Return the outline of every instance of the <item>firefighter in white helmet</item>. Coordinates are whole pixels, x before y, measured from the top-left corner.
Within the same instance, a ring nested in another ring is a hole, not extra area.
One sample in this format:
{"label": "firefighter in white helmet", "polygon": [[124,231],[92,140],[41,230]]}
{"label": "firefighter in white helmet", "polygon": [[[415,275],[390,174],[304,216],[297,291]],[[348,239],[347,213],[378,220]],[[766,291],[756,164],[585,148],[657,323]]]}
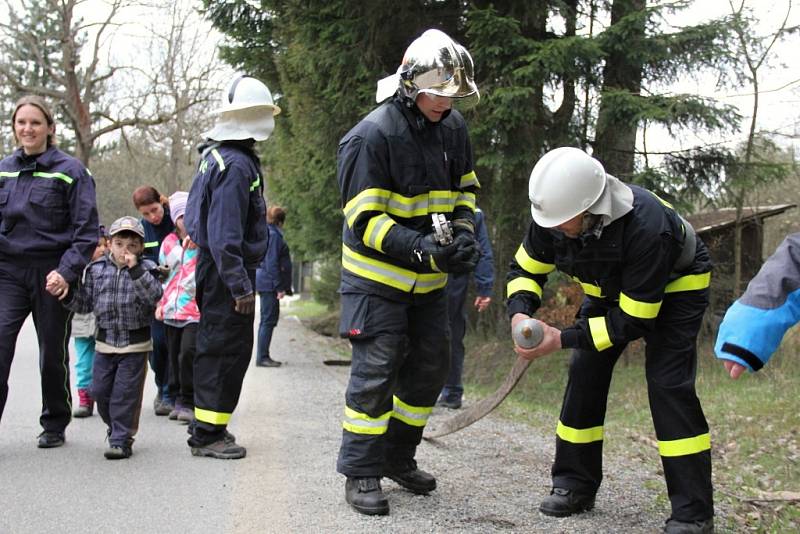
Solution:
{"label": "firefighter in white helmet", "polygon": [[201,147],[201,157],[190,191],[185,214],[185,227],[200,250],[196,270],[196,296],[201,315],[197,334],[194,370],[194,393],[195,417],[188,442],[193,455],[225,459],[243,458],[247,452],[227,430],[227,424],[238,401],[244,376],[252,354],[255,301],[255,271],[268,247],[265,202],[263,195],[264,183],[255,149],[255,142],[267,140],[274,128],[274,116],[280,113],[267,86],[255,78],[240,76],[233,79],[223,93],[221,106],[213,112],[217,121],[212,129],[204,133],[207,140]]}
{"label": "firefighter in white helmet", "polygon": [[563,348],[572,349],[569,379],[557,428],[556,455],[552,471],[553,489],[540,505],[542,514],[561,517],[592,509],[602,477],[603,430],[606,402],[614,364],[629,342],[643,337],[646,344],[645,357],[649,399],[672,510],[664,532],[687,533],[714,531],[709,429],[695,391],[696,339],[708,301],[711,264],[706,247],[670,204],[643,188],[625,184],[605,172],[601,163],[579,149],[564,147],[550,151],[537,162],[530,176],[529,191],[533,220],[507,275],[508,311],[513,326],[534,315],[541,304],[542,290],[549,273],[557,269],[581,284],[586,296],[574,324],[562,330],[543,324],[543,343],[532,349],[515,348],[518,355],[532,360]]}
{"label": "firefighter in white helmet", "polygon": [[[379,480],[385,475],[412,492],[424,494],[436,489],[435,477],[417,468],[415,453],[427,420],[448,374],[450,344],[445,289],[448,272],[468,272],[479,259],[474,234],[474,212],[479,184],[473,168],[473,157],[465,120],[452,106],[454,99],[478,101],[472,62],[467,50],[439,30],[428,30],[410,44],[396,73],[379,82],[376,99],[381,104],[342,138],[338,153],[338,178],[344,210],[340,334],[352,342],[352,367],[345,400],[342,443],[336,469],[346,476],[346,501],[361,514],[386,514],[390,509]],[[454,234],[452,243],[437,242],[432,231],[432,215],[443,215]]]}

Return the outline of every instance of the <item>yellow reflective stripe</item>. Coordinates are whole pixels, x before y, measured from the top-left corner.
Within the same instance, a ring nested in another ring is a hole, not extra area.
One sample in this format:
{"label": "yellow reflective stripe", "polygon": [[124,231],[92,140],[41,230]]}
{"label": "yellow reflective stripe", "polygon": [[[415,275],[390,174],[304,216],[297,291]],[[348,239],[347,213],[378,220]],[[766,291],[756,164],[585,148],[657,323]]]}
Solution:
{"label": "yellow reflective stripe", "polygon": [[596,317],[589,318],[588,322],[589,324],[591,337],[597,351],[602,351],[612,346],[613,344],[610,339],[606,324],[606,320],[604,316]]}
{"label": "yellow reflective stripe", "polygon": [[438,266],[435,261],[433,256],[430,256],[429,261],[430,265],[429,265],[431,269],[437,272],[442,272],[442,271]]}
{"label": "yellow reflective stripe", "polygon": [[665,289],[665,293],[670,293],[704,289],[710,287],[711,273],[707,271],[707,273],[687,275],[679,278],[667,284]]}
{"label": "yellow reflective stripe", "polygon": [[[384,189],[372,188],[363,191],[347,202],[343,210],[348,226],[352,227],[359,214],[368,211],[381,211],[397,217],[408,218],[423,216],[433,213],[451,213],[456,205],[456,199],[461,197],[459,191],[439,190],[434,190],[411,197],[401,195]],[[460,203],[475,206],[475,194],[470,194]]]}
{"label": "yellow reflective stripe", "polygon": [[452,212],[455,205],[455,201],[458,191],[440,190],[434,190],[411,197],[407,197],[396,193],[391,193],[386,210],[389,214],[405,218],[424,216],[430,213],[448,213]]}
{"label": "yellow reflective stripe", "polygon": [[250,186],[250,190],[251,192],[255,190],[260,186],[261,182],[260,177],[257,177],[256,180],[253,181]]}
{"label": "yellow reflective stripe", "polygon": [[446,273],[422,273],[417,275],[417,280],[413,292],[419,294],[428,293],[446,286],[448,277]]}
{"label": "yellow reflective stripe", "polygon": [[465,206],[469,208],[474,212],[477,207],[476,194],[468,192],[464,192],[457,195],[455,206]]}
{"label": "yellow reflective stripe", "polygon": [[366,211],[375,211],[386,212],[388,201],[391,195],[391,191],[377,188],[370,188],[364,190],[347,202],[343,210],[344,215],[347,221],[348,227],[352,227],[359,214]]}
{"label": "yellow reflective stripe", "polygon": [[359,254],[343,244],[342,262],[343,268],[363,278],[381,283],[402,291],[423,294],[442,288],[447,284],[447,273],[419,273],[393,265],[389,263]]}
{"label": "yellow reflective stripe", "polygon": [[381,214],[374,217],[372,217],[367,225],[363,240],[364,244],[383,253],[382,243],[385,236],[394,224],[397,224],[387,214]]}
{"label": "yellow reflective stripe", "polygon": [[359,434],[378,435],[386,433],[392,412],[388,411],[378,417],[374,418],[345,406],[344,413],[344,418],[342,424],[343,428],[348,431]]}
{"label": "yellow reflective stripe", "polygon": [[71,185],[75,181],[71,177],[65,174],[56,172],[51,173],[43,172],[33,172],[32,176],[36,177],[61,180]]}
{"label": "yellow reflective stripe", "polygon": [[661,456],[670,457],[684,456],[694,454],[711,449],[710,434],[706,433],[700,435],[688,438],[666,441],[659,441],[659,452]]}
{"label": "yellow reflective stripe", "polygon": [[653,303],[638,301],[621,292],[620,291],[619,301],[620,309],[627,314],[633,317],[644,319],[653,319],[657,317],[662,303],[661,301]]}
{"label": "yellow reflective stripe", "polygon": [[158,247],[159,246],[159,242],[157,241],[154,241],[150,242],[145,242],[144,244],[144,248]]}
{"label": "yellow reflective stripe", "polygon": [[578,277],[573,276],[572,279],[576,282],[580,284],[583,290],[586,295],[591,296],[598,298],[606,298],[602,293],[602,289],[597,285],[581,281]]}
{"label": "yellow reflective stripe", "polygon": [[220,171],[224,171],[226,167],[224,161],[222,157],[216,148],[214,148],[211,152],[212,155],[216,161],[218,165]]}
{"label": "yellow reflective stripe", "polygon": [[14,172],[4,171],[0,171],[0,178],[11,178],[18,177],[20,173],[19,172],[19,171]]}
{"label": "yellow reflective stripe", "polygon": [[516,253],[514,258],[520,266],[527,272],[531,274],[547,274],[551,272],[555,269],[555,265],[538,261],[529,256],[521,244]]}
{"label": "yellow reflective stripe", "polygon": [[[448,212],[452,212],[455,204],[456,204],[456,199],[459,193],[457,191],[441,190],[433,190],[428,193],[429,202],[428,209],[428,213]],[[393,195],[394,198],[399,195]]]}
{"label": "yellow reflective stripe", "polygon": [[647,191],[649,192],[657,199],[659,200],[661,204],[669,208],[674,210],[674,208],[672,204],[666,201],[659,196],[655,193],[651,191]]}
{"label": "yellow reflective stripe", "polygon": [[515,293],[521,291],[527,291],[535,293],[541,298],[542,294],[542,288],[537,282],[531,279],[523,277],[519,277],[509,281],[507,285],[507,296],[510,297]]}
{"label": "yellow reflective stripe", "polygon": [[479,188],[481,187],[474,170],[460,177],[459,188],[464,189],[470,187],[475,187]]}
{"label": "yellow reflective stripe", "polygon": [[413,406],[404,402],[396,396],[393,396],[393,408],[392,417],[401,421],[411,426],[424,427],[434,407],[421,407]]}
{"label": "yellow reflective stripe", "polygon": [[346,269],[351,272],[364,278],[385,284],[405,292],[410,292],[412,289],[416,280],[416,275],[413,271],[401,268],[360,254],[343,245],[342,266]]}
{"label": "yellow reflective stripe", "polygon": [[560,420],[557,425],[556,433],[561,440],[573,443],[584,444],[599,441],[603,441],[604,437],[604,426],[598,426],[585,429],[579,429],[566,426]]}
{"label": "yellow reflective stripe", "polygon": [[228,423],[231,417],[232,413],[222,413],[195,407],[194,412],[195,418],[199,421],[217,425],[223,425]]}

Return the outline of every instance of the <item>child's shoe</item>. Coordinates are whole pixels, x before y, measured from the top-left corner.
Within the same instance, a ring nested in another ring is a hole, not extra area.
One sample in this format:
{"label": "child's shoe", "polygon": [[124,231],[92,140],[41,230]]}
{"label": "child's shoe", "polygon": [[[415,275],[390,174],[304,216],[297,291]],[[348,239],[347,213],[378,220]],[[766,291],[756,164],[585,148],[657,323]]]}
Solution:
{"label": "child's shoe", "polygon": [[106,459],[112,460],[125,459],[129,458],[132,454],[132,445],[130,444],[118,445],[112,444],[105,450],[104,455]]}
{"label": "child's shoe", "polygon": [[174,409],[175,403],[174,399],[169,398],[165,396],[162,396],[159,404],[156,406],[154,411],[156,416],[169,416]]}
{"label": "child's shoe", "polygon": [[82,388],[78,389],[79,405],[73,412],[73,416],[77,418],[83,418],[91,416],[93,413],[94,402],[90,394],[88,389]]}
{"label": "child's shoe", "polygon": [[182,405],[177,408],[178,412],[177,417],[178,422],[185,424],[191,423],[194,419],[194,413],[193,409]]}

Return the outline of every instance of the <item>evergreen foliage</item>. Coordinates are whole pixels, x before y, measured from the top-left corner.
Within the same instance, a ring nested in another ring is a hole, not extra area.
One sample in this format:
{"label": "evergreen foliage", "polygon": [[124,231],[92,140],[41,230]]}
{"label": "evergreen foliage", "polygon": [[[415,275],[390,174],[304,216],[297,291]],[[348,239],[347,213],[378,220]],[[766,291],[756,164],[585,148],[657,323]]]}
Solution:
{"label": "evergreen foliage", "polygon": [[504,294],[503,274],[530,220],[527,187],[531,167],[545,151],[558,146],[570,145],[593,150],[612,174],[644,184],[673,198],[687,192],[713,196],[727,175],[724,162],[729,155],[713,147],[701,147],[693,154],[682,153],[652,168],[635,145],[638,132],[649,125],[664,127],[676,137],[686,130],[711,132],[736,129],[740,118],[733,108],[693,95],[663,94],[663,88],[679,79],[712,70],[721,85],[738,83],[737,77],[726,74],[734,64],[729,17],[685,27],[668,27],[663,16],[691,5],[688,1],[651,3],[640,0],[590,0],[422,1],[407,2],[335,0],[324,2],[205,0],[206,14],[232,40],[223,50],[223,57],[237,67],[264,80],[279,96],[285,115],[279,116],[276,131],[266,149],[271,199],[283,203],[294,215],[286,231],[295,249],[308,259],[337,258],[340,245],[341,208],[335,177],[336,148],[339,138],[374,106],[375,81],[395,70],[407,45],[426,28],[440,28],[465,45],[474,58],[481,103],[466,112],[482,188],[478,203],[484,209],[495,250],[498,294]]}

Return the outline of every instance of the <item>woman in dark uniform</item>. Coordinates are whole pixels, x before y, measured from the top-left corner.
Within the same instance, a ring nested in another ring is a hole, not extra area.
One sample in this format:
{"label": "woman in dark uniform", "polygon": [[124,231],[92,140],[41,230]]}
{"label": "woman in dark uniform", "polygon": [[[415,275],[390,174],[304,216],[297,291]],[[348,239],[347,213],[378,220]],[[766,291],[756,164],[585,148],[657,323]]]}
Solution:
{"label": "woman in dark uniform", "polygon": [[55,128],[53,116],[45,102],[39,96],[25,96],[16,103],[12,117],[14,137],[18,148],[0,162],[0,302],[0,380],[0,416],[8,395],[8,379],[18,334],[27,316],[32,312],[38,338],[42,394],[41,432],[37,445],[42,448],[57,447],[64,444],[64,431],[71,418],[71,401],[67,344],[70,336],[70,312],[59,303],[69,292],[69,285],[79,279],[97,244],[98,220],[94,179],[81,162],[58,149],[54,144]]}

